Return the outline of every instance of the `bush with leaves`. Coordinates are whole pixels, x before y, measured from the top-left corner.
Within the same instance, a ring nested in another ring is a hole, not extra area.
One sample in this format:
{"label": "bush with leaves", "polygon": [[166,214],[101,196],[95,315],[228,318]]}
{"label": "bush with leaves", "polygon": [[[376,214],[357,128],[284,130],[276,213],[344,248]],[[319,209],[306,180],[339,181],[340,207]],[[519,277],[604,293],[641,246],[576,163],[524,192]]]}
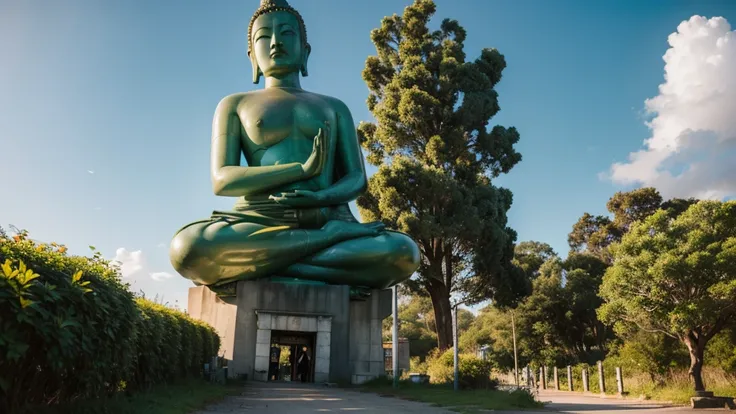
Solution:
{"label": "bush with leaves", "polygon": [[732,328],[723,331],[714,336],[705,352],[705,359],[710,362],[710,365],[720,368],[728,374],[732,376],[736,375],[736,329]]}
{"label": "bush with leaves", "polygon": [[72,257],[60,252],[56,246],[37,244],[22,235],[0,241],[0,263],[2,267],[0,282],[0,387],[8,404],[24,403],[49,403],[79,398],[88,398],[108,394],[117,390],[135,363],[135,354],[129,351],[135,348],[137,311],[132,295],[121,282],[116,270],[97,254],[92,258]]}
{"label": "bush with leaves", "polygon": [[[459,377],[459,384],[462,389],[495,389],[499,383],[490,377],[492,367],[490,362],[469,354],[460,354],[458,363]],[[445,383],[450,383],[454,381],[453,349],[450,349],[442,353],[436,351],[429,356],[427,362],[427,373],[430,377],[430,382],[438,384]]]}
{"label": "bush with leaves", "polygon": [[219,349],[219,338],[213,329],[179,312],[135,298],[121,279],[118,267],[105,260],[98,251],[92,257],[68,256],[66,247],[55,244],[39,244],[29,239],[25,231],[11,237],[0,229],[0,364],[0,412],[19,412],[25,406],[58,404],[75,400],[108,396],[122,390],[130,391],[198,372],[203,363]]}
{"label": "bush with leaves", "polygon": [[617,366],[621,367],[627,374],[638,373],[646,374],[653,383],[658,384],[664,383],[670,370],[688,366],[688,355],[686,350],[678,344],[677,340],[661,333],[641,331],[637,331],[626,335],[625,339],[621,345],[614,348],[609,356]]}

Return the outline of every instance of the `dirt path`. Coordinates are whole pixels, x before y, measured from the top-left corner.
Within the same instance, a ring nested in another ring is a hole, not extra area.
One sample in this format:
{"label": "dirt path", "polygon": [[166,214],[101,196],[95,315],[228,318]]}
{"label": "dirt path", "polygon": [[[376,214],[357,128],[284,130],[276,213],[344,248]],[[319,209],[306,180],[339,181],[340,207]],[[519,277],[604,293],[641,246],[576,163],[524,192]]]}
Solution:
{"label": "dirt path", "polygon": [[288,383],[268,383],[248,382],[241,395],[228,397],[223,401],[195,414],[246,413],[271,413],[296,414],[342,412],[356,412],[368,414],[389,413],[429,414],[448,414],[452,412],[422,403],[407,401],[395,398],[382,397],[372,393],[364,393],[337,388],[331,388],[323,386]]}
{"label": "dirt path", "polygon": [[[230,397],[194,414],[249,413],[280,413],[297,414],[341,412],[356,412],[368,414],[390,413],[425,414],[449,414],[457,412],[432,406],[427,404],[338,388],[296,383],[270,383],[248,382],[240,395]],[[539,396],[539,400],[545,403],[545,408],[537,411],[504,411],[510,414],[548,414],[555,412],[581,414],[646,414],[703,411],[713,410],[693,410],[688,407],[670,406],[664,404],[630,399],[602,398],[596,395],[585,395],[581,393],[542,391]],[[477,413],[492,412],[478,409]]]}

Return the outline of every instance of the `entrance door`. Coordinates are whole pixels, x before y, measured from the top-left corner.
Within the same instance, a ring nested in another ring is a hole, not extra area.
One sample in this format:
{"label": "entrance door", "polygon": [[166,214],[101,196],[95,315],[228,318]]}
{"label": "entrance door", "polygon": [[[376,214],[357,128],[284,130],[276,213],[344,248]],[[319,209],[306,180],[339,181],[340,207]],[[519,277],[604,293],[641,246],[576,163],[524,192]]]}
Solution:
{"label": "entrance door", "polygon": [[279,347],[281,356],[278,372],[279,374],[275,376],[269,375],[269,381],[278,380],[313,382],[314,374],[314,348],[316,340],[316,334],[307,332],[283,331],[272,331],[271,337],[272,349]]}

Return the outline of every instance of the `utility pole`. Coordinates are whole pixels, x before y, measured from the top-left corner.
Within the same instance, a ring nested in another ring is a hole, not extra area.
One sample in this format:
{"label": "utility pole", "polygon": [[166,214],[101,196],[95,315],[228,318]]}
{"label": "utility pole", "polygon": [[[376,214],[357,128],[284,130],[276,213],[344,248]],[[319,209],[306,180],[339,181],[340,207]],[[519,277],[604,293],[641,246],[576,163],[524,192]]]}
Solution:
{"label": "utility pole", "polygon": [[517,348],[516,338],[515,325],[515,320],[514,309],[511,310],[512,328],[513,343],[514,359],[514,369],[515,381],[517,388],[519,385],[518,365]]}
{"label": "utility pole", "polygon": [[394,285],[392,289],[392,304],[393,326],[392,362],[393,376],[393,387],[398,389],[399,379],[399,350],[398,327],[398,286]]}
{"label": "utility pole", "polygon": [[454,355],[453,359],[454,363],[454,391],[458,392],[459,388],[459,372],[458,349],[458,326],[457,321],[458,305],[456,304],[453,308],[453,347]]}

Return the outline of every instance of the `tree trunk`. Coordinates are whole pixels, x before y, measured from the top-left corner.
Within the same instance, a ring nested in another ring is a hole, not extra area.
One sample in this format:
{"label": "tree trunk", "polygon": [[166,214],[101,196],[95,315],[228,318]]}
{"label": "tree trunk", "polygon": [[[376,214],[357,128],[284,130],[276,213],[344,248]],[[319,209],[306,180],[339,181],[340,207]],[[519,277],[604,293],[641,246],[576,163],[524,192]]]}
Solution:
{"label": "tree trunk", "polygon": [[607,354],[607,347],[605,343],[606,329],[605,325],[597,320],[592,322],[593,330],[596,343],[597,347],[603,354],[603,355]]}
{"label": "tree trunk", "polygon": [[684,340],[685,344],[688,348],[691,362],[690,364],[689,375],[693,378],[695,391],[705,391],[705,389],[702,378],[702,370],[704,359],[704,351],[706,343],[702,338],[696,338],[691,332]]}
{"label": "tree trunk", "polygon": [[449,292],[446,286],[441,282],[437,280],[430,280],[427,288],[432,301],[435,318],[435,322],[438,340],[438,346],[440,353],[453,346],[452,327],[452,316]]}

